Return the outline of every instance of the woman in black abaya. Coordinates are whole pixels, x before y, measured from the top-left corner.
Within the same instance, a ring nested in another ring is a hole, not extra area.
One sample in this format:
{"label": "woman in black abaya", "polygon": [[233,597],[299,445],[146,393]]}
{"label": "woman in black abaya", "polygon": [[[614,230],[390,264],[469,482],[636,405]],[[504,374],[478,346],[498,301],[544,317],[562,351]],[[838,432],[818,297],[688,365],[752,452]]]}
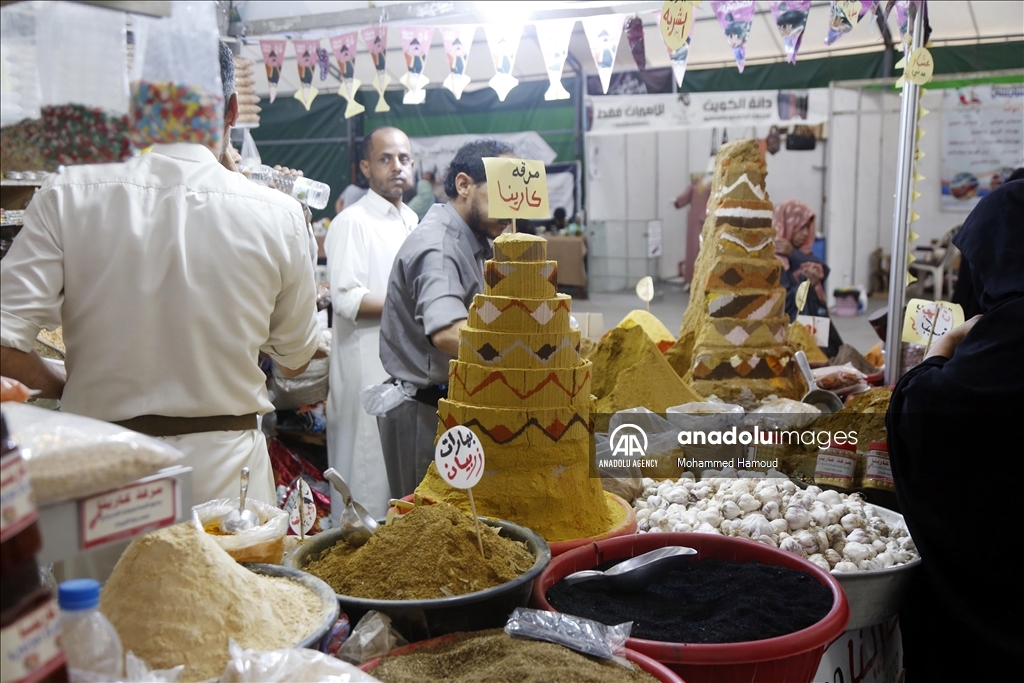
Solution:
{"label": "woman in black abaya", "polygon": [[1024,631],[1017,599],[1022,595],[1014,529],[1020,518],[1024,464],[1021,458],[1024,418],[1024,180],[1004,184],[981,200],[953,241],[969,264],[977,315],[936,342],[923,362],[901,378],[894,391],[886,420],[890,454],[899,503],[923,561],[909,589],[901,620],[908,683],[952,680],[979,681],[1018,680],[1024,670]]}

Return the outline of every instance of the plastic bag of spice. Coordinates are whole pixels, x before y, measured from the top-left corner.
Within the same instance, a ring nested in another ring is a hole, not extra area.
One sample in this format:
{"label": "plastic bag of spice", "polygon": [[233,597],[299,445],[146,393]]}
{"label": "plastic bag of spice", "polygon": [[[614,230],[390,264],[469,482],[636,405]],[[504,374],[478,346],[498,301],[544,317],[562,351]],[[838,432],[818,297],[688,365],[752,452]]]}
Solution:
{"label": "plastic bag of spice", "polygon": [[211,2],[173,2],[171,16],[165,18],[133,17],[136,51],[136,56],[131,75],[131,133],[133,141],[140,147],[155,143],[187,142],[201,144],[213,150],[219,150],[222,137],[225,100],[220,74],[219,35],[216,24],[216,7]]}
{"label": "plastic bag of spice", "polygon": [[394,649],[408,644],[404,637],[398,633],[392,625],[390,617],[381,612],[371,610],[362,617],[353,630],[349,638],[341,647],[336,655],[339,659],[357,664],[361,664],[374,658],[382,656]]}
{"label": "plastic bag of spice", "polygon": [[610,626],[591,620],[560,613],[523,608],[515,608],[504,628],[507,634],[514,638],[545,641],[560,645],[584,654],[604,659],[610,659],[632,670],[632,666],[625,657],[625,648],[632,629],[632,621]]}
{"label": "plastic bag of spice", "polygon": [[0,60],[2,60],[4,76],[0,86],[0,170],[4,173],[15,171],[35,171],[44,170],[45,163],[42,157],[41,138],[40,89],[38,76],[36,42],[36,17],[43,3],[19,3],[14,6],[4,8],[0,25]]}
{"label": "plastic bag of spice", "polygon": [[231,510],[238,508],[238,499],[217,499],[193,507],[193,519],[196,524],[210,535],[216,543],[238,562],[250,562],[274,564],[280,564],[284,553],[284,538],[288,530],[288,515],[285,511],[256,500],[247,500],[246,507],[256,512],[260,523],[257,527],[235,534],[228,534],[221,531],[219,527],[220,520]]}
{"label": "plastic bag of spice", "polygon": [[128,133],[128,95],[126,22],[124,14],[79,3],[49,3],[37,18],[37,44],[47,51],[45,69],[40,69],[41,114],[43,122],[42,150],[50,171],[58,165],[115,162],[130,158],[132,148]]}
{"label": "plastic bag of spice", "polygon": [[371,683],[379,681],[351,664],[311,649],[295,648],[263,652],[249,649],[244,650],[233,640],[229,640],[229,662],[220,679],[221,683],[290,683],[294,681],[349,681],[355,683]]}

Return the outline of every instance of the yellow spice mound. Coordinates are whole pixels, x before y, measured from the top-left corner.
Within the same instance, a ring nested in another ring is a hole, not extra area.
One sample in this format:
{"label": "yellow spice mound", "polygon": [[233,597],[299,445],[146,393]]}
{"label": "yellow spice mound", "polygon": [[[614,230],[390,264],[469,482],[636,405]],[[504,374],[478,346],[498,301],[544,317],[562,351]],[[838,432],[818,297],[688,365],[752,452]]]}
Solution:
{"label": "yellow spice mound", "polygon": [[617,326],[626,329],[637,326],[642,328],[663,353],[674,345],[676,339],[664,324],[655,316],[648,311],[639,309],[631,311]]}
{"label": "yellow spice mound", "polygon": [[796,350],[803,350],[810,362],[828,362],[828,357],[817,345],[814,338],[810,332],[804,325],[798,322],[794,322],[789,327],[787,334],[787,343]]}

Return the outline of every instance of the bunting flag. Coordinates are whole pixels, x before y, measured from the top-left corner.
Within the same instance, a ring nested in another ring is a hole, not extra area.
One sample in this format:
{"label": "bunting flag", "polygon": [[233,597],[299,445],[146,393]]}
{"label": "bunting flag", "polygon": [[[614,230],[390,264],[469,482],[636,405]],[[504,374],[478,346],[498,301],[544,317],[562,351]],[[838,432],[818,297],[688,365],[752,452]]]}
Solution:
{"label": "bunting flag", "polygon": [[318,64],[320,71],[320,81],[326,80],[329,74],[330,54],[327,50],[321,47],[317,47],[317,54]]}
{"label": "bunting flag", "polygon": [[624,24],[625,15],[618,14],[614,15],[599,15],[583,18],[582,23],[598,72],[602,86],[602,90],[606,95],[614,65],[616,55]]}
{"label": "bunting flag", "polygon": [[923,3],[919,0],[897,0],[895,7],[898,25],[901,38],[901,47],[905,52],[907,47],[912,41],[912,34],[917,12],[922,9]]}
{"label": "bunting flag", "polygon": [[755,1],[743,1],[727,0],[725,1],[711,1],[711,6],[719,20],[720,25],[733,52],[739,72],[743,72],[745,64],[745,50],[755,12]]}
{"label": "bunting flag", "polygon": [[570,38],[576,22],[575,18],[540,22],[535,25],[537,38],[546,67],[550,85],[544,96],[546,101],[570,99],[570,95],[561,84],[561,78],[565,62],[567,58]]}
{"label": "bunting flag", "polygon": [[672,68],[677,87],[681,87],[686,69],[691,41],[694,12],[694,8],[698,3],[688,1],[668,0],[664,4],[659,16],[659,26],[662,37],[672,63]]}
{"label": "bunting flag", "polygon": [[400,32],[403,51],[408,71],[401,77],[400,81],[407,90],[403,97],[403,104],[422,104],[425,100],[426,92],[425,87],[430,81],[423,73],[434,34],[434,27],[401,27]]}
{"label": "bunting flag", "polygon": [[320,47],[320,39],[311,40],[293,40],[300,83],[300,88],[293,96],[302,103],[308,112],[312,102],[320,91],[313,86],[314,70],[317,64],[317,52]]}
{"label": "bunting flag", "polygon": [[374,87],[377,91],[379,97],[374,111],[378,113],[391,111],[385,100],[384,91],[391,80],[386,71],[386,55],[388,26],[381,24],[362,29],[361,34],[370,54],[376,73],[374,80]]}
{"label": "bunting flag", "polygon": [[329,40],[334,56],[339,68],[341,81],[337,94],[347,100],[345,119],[351,118],[365,111],[365,107],[356,101],[355,95],[361,85],[360,81],[355,78],[355,63],[358,46],[358,32],[352,32],[332,37]]}
{"label": "bunting flag", "polygon": [[828,33],[825,39],[825,44],[830,45],[851,31],[864,17],[873,12],[878,4],[877,0],[832,0],[830,7],[830,16]]}
{"label": "bunting flag", "polygon": [[678,49],[674,51],[669,50],[669,56],[671,61],[673,74],[678,88],[681,87],[685,74],[692,35],[687,38],[685,43]]}
{"label": "bunting flag", "polygon": [[635,15],[626,22],[625,30],[630,50],[638,69],[642,71],[646,69],[645,41],[644,36],[643,21],[640,17]]}
{"label": "bunting flag", "polygon": [[788,60],[791,64],[795,64],[797,60],[797,53],[801,44],[810,6],[810,0],[801,0],[797,1],[769,2],[769,7],[775,19],[776,25],[783,40]]}
{"label": "bunting flag", "polygon": [[276,98],[277,90],[281,74],[287,42],[286,40],[268,39],[270,40],[260,40],[260,44],[266,70],[267,78],[269,86],[269,98],[271,104]]}
{"label": "bunting flag", "polygon": [[441,29],[445,52],[448,60],[450,72],[443,82],[443,86],[451,92],[457,100],[461,98],[463,91],[471,79],[466,73],[471,48],[476,30],[475,24],[468,26],[454,26]]}
{"label": "bunting flag", "polygon": [[509,91],[518,84],[518,80],[512,76],[512,72],[524,25],[516,22],[505,25],[492,24],[485,27],[485,33],[496,73],[489,81],[489,85],[497,93],[499,100],[503,102]]}

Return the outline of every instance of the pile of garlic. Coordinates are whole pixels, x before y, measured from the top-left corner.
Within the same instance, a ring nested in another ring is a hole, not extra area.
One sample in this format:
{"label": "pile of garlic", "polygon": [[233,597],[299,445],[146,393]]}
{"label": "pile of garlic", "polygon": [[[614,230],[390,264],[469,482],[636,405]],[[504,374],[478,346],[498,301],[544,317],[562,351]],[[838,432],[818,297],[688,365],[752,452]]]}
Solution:
{"label": "pile of garlic", "polygon": [[843,494],[813,486],[802,489],[788,479],[717,477],[698,482],[687,478],[671,481],[643,480],[644,491],[634,504],[640,532],[684,532],[713,533],[751,539],[794,553],[834,573],[880,570],[905,564],[920,556],[905,526],[889,526],[859,494]]}

